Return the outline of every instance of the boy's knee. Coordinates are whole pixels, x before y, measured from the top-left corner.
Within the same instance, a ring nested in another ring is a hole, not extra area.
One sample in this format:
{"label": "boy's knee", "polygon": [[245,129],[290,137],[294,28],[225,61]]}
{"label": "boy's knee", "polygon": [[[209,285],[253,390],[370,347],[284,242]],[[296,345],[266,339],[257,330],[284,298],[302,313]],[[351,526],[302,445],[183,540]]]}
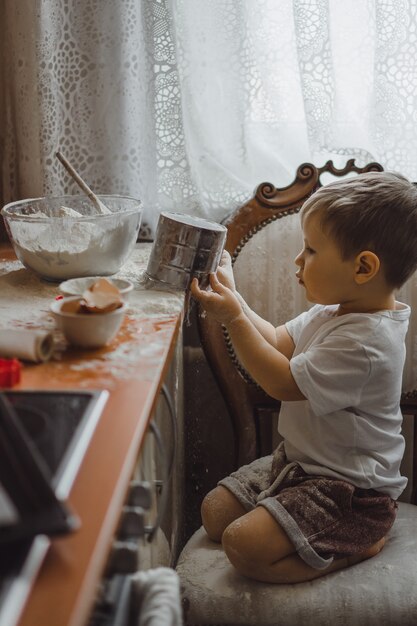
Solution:
{"label": "boy's knee", "polygon": [[275,520],[264,507],[256,507],[255,509],[230,524],[225,530],[222,537],[223,548],[232,565],[241,573],[249,577],[257,577],[257,574],[294,552],[294,547],[287,535]]}
{"label": "boy's knee", "polygon": [[222,546],[225,553],[232,565],[243,575],[250,576],[250,572],[257,567],[257,553],[244,525],[239,518],[227,526],[222,536]]}
{"label": "boy's knee", "polygon": [[216,496],[216,488],[214,490],[208,493],[203,500],[201,506],[201,516],[203,525],[210,539],[217,542],[221,542],[221,533],[219,536],[219,512],[220,512],[218,500]]}
{"label": "boy's knee", "polygon": [[242,506],[234,496],[224,487],[218,486],[208,493],[203,500],[201,507],[201,515],[203,525],[209,537],[213,541],[220,542],[225,528],[234,520],[245,512]]}

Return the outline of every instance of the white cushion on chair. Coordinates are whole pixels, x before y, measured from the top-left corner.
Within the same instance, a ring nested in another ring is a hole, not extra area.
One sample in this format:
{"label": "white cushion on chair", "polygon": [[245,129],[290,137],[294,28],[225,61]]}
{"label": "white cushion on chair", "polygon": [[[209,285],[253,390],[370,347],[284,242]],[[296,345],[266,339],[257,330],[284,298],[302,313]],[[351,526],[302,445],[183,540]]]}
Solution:
{"label": "white cushion on chair", "polygon": [[287,585],[268,584],[255,582],[238,575],[225,556],[220,546],[210,541],[202,527],[195,532],[182,551],[176,569],[181,581],[183,598],[185,598],[187,624],[199,625],[310,626],[417,626],[417,506],[401,503],[397,517],[384,548],[377,556],[348,568],[310,582]]}

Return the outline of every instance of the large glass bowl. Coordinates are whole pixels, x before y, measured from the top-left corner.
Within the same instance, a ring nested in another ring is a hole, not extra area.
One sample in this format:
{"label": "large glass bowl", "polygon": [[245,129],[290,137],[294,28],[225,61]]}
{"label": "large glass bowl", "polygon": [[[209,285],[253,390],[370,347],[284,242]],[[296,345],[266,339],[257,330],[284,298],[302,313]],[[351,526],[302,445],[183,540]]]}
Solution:
{"label": "large glass bowl", "polygon": [[129,197],[113,195],[100,195],[99,199],[110,210],[112,214],[98,214],[96,208],[86,196],[69,195],[58,197],[47,197],[22,200],[5,205],[1,211],[10,241],[18,258],[26,268],[30,269],[42,278],[51,281],[58,281],[87,276],[108,276],[116,273],[128,259],[136,243],[140,227],[143,210],[140,200]]}

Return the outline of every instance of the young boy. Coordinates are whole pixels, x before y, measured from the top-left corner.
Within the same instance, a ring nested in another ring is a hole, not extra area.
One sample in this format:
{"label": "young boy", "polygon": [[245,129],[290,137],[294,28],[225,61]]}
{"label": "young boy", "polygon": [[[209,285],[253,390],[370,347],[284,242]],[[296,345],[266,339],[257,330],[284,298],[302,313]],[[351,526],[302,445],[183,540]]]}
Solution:
{"label": "young boy", "polygon": [[384,172],[363,174],[322,187],[306,201],[300,213],[305,245],[295,260],[298,280],[314,307],[277,329],[250,310],[236,290],[229,255],[225,253],[218,271],[211,276],[211,290],[201,290],[195,278],[190,289],[209,314],[226,326],[241,364],[267,393],[282,402],[278,429],[284,440],[273,455],[256,460],[224,479],[203,499],[202,521],[210,539],[221,542],[230,561],[242,575],[264,582],[291,583],[310,580],[373,556],[381,550],[396,515],[396,501],[408,481],[399,472],[404,449],[399,403],[405,352],[404,342],[410,314],[410,307],[395,300],[395,292],[417,268],[417,189],[401,175]]}

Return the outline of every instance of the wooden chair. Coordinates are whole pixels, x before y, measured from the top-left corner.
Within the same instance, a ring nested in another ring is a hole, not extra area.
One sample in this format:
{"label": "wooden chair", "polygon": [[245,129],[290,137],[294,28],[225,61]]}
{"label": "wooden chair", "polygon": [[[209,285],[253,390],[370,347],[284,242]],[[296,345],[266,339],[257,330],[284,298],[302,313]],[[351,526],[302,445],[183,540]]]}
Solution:
{"label": "wooden chair", "polygon": [[[417,624],[417,508],[416,493],[413,489],[412,504],[400,503],[398,516],[385,547],[380,554],[369,560],[311,582],[294,585],[271,585],[252,581],[239,576],[227,560],[220,546],[209,541],[203,528],[198,529],[183,548],[176,568],[182,582],[185,619],[189,625],[238,625],[333,626],[345,625],[354,626],[409,626]],[[198,318],[202,346],[227,405],[233,425],[236,444],[236,467],[269,453],[273,445],[273,420],[279,409],[279,403],[268,396],[253,381],[238,361],[229,338],[223,327],[202,313]],[[228,229],[226,248],[230,253],[235,267],[240,255],[258,233],[277,221],[279,228],[287,217],[298,213],[305,199],[321,185],[323,175],[342,176],[369,171],[382,171],[382,166],[375,162],[359,168],[351,159],[343,169],[337,169],[330,160],[321,169],[307,163],[300,166],[292,183],[284,188],[275,188],[270,182],[259,185],[252,199],[229,216],[224,222]],[[417,391],[402,396],[402,409],[404,414],[417,415]],[[417,483],[417,461],[409,477],[415,487]],[[417,451],[416,428],[412,448]],[[291,273],[295,271],[292,258]]]}

